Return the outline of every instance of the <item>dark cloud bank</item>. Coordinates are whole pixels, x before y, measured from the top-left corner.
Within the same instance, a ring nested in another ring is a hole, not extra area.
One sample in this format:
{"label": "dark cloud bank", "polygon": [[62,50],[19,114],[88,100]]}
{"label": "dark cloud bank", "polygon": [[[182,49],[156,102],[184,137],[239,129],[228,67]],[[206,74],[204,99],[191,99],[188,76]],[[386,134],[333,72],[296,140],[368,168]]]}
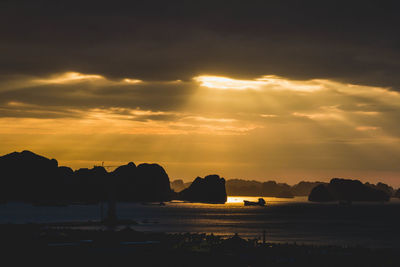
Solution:
{"label": "dark cloud bank", "polygon": [[43,75],[70,70],[100,74],[112,79],[131,77],[144,80],[187,80],[199,74],[213,74],[252,78],[267,74],[273,74],[295,79],[326,78],[345,82],[393,87],[394,91],[400,89],[400,79],[398,75],[400,64],[398,25],[399,4],[393,1],[287,1],[160,1],[106,1],[1,1],[0,6],[0,73],[3,80],[12,75]]}

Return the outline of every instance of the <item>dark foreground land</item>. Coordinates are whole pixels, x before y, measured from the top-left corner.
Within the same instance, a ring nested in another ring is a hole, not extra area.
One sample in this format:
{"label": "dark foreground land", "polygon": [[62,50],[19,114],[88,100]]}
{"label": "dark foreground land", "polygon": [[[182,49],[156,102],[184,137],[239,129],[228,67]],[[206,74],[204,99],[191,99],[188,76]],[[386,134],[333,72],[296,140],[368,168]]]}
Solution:
{"label": "dark foreground land", "polygon": [[399,250],[385,249],[373,249],[358,247],[319,246],[291,244],[274,244],[257,240],[245,240],[237,236],[226,239],[211,235],[199,234],[168,234],[151,232],[147,233],[135,231],[128,227],[120,231],[106,230],[80,230],[62,227],[41,225],[37,224],[21,225],[8,224],[0,226],[2,261],[8,262],[7,266],[153,266],[279,266],[399,266],[398,255]]}

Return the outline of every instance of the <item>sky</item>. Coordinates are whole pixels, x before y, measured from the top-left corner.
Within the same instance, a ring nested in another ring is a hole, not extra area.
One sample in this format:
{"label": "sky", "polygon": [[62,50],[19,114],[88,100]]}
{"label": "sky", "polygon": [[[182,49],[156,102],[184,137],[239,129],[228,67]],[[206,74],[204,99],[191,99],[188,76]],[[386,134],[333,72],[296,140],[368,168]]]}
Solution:
{"label": "sky", "polygon": [[400,183],[400,42],[398,13],[400,5],[394,1],[234,1],[106,1],[0,1],[0,155],[27,149],[50,158],[56,158],[60,164],[78,168],[104,164],[114,166],[134,162],[157,162],[165,168],[171,179],[192,180],[196,177],[215,173],[229,179],[275,180],[292,184],[302,180],[328,181],[332,177],[352,178],[373,182],[382,181],[398,187]]}

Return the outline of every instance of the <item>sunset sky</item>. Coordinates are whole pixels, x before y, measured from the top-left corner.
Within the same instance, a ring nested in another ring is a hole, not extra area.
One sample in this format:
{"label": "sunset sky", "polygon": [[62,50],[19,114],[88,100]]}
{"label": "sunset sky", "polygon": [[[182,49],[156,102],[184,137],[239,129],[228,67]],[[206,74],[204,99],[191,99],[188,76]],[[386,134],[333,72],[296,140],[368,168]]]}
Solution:
{"label": "sunset sky", "polygon": [[333,177],[354,178],[372,182],[382,181],[398,187],[400,182],[400,63],[399,4],[389,1],[355,1],[351,4],[346,1],[228,1],[157,1],[111,1],[107,3],[74,1],[0,1],[0,155],[26,149],[50,158],[57,158],[60,164],[77,168],[98,165],[120,165],[132,161],[136,163],[153,162],[161,164],[172,179],[192,180],[196,177],[216,173],[226,178],[266,180],[272,179],[292,184],[302,180],[328,180]]}

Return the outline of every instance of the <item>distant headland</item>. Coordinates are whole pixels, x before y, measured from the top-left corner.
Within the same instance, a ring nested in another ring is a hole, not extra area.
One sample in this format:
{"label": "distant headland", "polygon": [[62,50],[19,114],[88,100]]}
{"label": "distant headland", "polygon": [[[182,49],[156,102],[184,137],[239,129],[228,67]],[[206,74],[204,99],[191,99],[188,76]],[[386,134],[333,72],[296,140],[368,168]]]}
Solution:
{"label": "distant headland", "polygon": [[137,201],[154,202],[168,201],[174,199],[200,202],[225,203],[227,199],[225,188],[225,180],[216,175],[204,178],[196,178],[190,188],[181,192],[176,192],[171,189],[168,175],[160,165],[143,163],[137,166],[132,162],[118,167],[110,173],[103,166],[96,166],[90,169],[86,168],[73,171],[70,167],[58,166],[57,160],[47,158],[26,150],[21,152],[14,152],[0,157],[0,202],[15,201],[23,201],[41,205],[66,205],[76,203],[86,204],[109,200],[137,202]]}
{"label": "distant headland", "polygon": [[308,196],[310,201],[324,202],[329,201],[387,201],[392,197],[400,197],[400,189],[396,190],[390,186],[383,183],[372,184],[368,183],[364,184],[357,180],[351,180],[334,178],[328,183],[303,181],[292,186],[285,183],[278,183],[274,181],[261,182],[236,179],[226,180],[217,175],[209,175],[203,178],[197,177],[192,183],[185,183],[181,180],[175,180],[171,182],[167,173],[160,165],[147,163],[136,165],[132,162],[118,167],[110,173],[103,166],[73,170],[69,167],[59,166],[57,160],[47,158],[26,150],[21,152],[14,152],[0,157],[0,202],[17,201],[23,201],[41,205],[67,205],[77,203],[84,204],[97,203],[108,200],[131,202],[161,202],[175,199],[193,202],[218,203],[226,203],[227,195],[246,196],[257,196],[291,198],[295,196]]}
{"label": "distant headland", "polygon": [[[385,201],[391,197],[400,197],[400,189],[396,190],[392,187],[386,184],[379,182],[376,184],[367,183],[363,184],[357,180],[333,178],[329,183],[317,181],[313,182],[307,181],[302,181],[292,186],[285,183],[279,183],[275,181],[269,181],[263,182],[251,180],[233,179],[226,180],[226,191],[228,195],[235,196],[258,196],[267,197],[290,198],[298,196],[309,196],[309,200],[315,202],[336,201],[340,201],[345,199],[349,199],[353,201],[365,201],[372,200]],[[190,186],[190,182],[185,183],[183,180],[175,180],[171,182],[171,188],[176,191],[180,191]]]}
{"label": "distant headland", "polygon": [[338,202],[349,204],[354,201],[380,201],[382,202],[389,201],[391,196],[393,195],[392,190],[382,183],[378,183],[378,185],[364,184],[357,180],[333,178],[329,184],[321,184],[314,188],[311,192],[309,196],[309,200],[319,202],[340,201]]}

